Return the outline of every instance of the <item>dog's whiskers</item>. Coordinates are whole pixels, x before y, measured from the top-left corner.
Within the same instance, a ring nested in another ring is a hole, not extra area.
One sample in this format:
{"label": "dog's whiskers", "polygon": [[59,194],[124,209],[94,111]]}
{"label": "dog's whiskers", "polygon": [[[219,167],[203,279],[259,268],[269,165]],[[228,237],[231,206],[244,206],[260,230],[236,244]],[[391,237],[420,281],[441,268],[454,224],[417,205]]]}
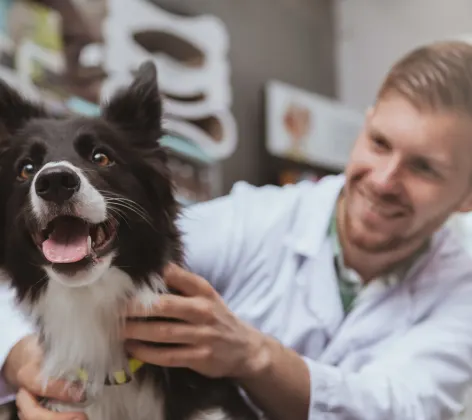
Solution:
{"label": "dog's whiskers", "polygon": [[133,213],[134,213],[146,222],[150,224],[152,227],[152,223],[150,217],[144,212],[139,209],[127,204],[120,202],[115,202],[107,201],[107,204],[114,207],[116,211],[120,208],[123,210],[128,210]]}
{"label": "dog's whiskers", "polygon": [[104,197],[108,207],[111,211],[113,209],[117,215],[119,215],[124,219],[126,219],[125,215],[123,212],[124,210],[128,210],[138,216],[154,228],[151,217],[145,209],[139,204],[132,200],[111,192],[99,190],[99,191]]}
{"label": "dog's whiskers", "polygon": [[[125,214],[116,209],[111,206],[109,206],[108,209],[110,218],[112,218],[116,221],[114,222],[118,222],[118,219],[122,220],[129,226],[127,227],[131,227],[127,219]],[[116,217],[114,215],[115,213]]]}

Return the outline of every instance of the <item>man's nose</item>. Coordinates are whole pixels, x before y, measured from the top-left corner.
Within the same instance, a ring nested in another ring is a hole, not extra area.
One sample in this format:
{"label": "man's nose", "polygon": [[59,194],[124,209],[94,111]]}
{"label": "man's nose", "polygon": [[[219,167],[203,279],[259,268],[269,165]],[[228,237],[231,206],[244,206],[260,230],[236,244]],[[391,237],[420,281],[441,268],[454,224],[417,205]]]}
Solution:
{"label": "man's nose", "polygon": [[371,179],[372,187],[380,194],[385,194],[394,193],[399,190],[400,182],[400,163],[398,159],[392,158],[387,161],[388,162],[383,162],[383,165],[376,167],[371,173]]}

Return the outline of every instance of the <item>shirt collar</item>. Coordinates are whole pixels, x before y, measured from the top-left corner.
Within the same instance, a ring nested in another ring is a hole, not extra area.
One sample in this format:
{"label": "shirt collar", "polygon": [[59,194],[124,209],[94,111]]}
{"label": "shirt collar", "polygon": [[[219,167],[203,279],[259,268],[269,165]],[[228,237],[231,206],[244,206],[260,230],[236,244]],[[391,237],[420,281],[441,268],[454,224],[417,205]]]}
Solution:
{"label": "shirt collar", "polygon": [[327,176],[315,183],[311,181],[302,181],[299,186],[302,189],[293,224],[286,238],[286,244],[299,255],[311,258],[316,256],[326,240],[326,233],[330,224],[331,216],[335,208],[337,198],[344,185],[345,178],[342,173],[341,175]]}

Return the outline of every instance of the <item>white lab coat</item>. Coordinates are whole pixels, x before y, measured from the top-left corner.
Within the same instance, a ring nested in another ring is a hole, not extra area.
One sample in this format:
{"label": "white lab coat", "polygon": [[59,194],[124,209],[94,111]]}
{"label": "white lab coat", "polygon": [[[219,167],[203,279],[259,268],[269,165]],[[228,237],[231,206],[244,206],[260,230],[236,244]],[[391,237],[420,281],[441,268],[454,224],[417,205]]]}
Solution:
{"label": "white lab coat", "polygon": [[329,177],[316,184],[306,182],[281,188],[269,186],[255,188],[243,183],[236,184],[231,195],[187,209],[181,223],[185,238],[189,268],[207,278],[223,296],[231,309],[239,316],[303,355],[311,373],[311,400],[309,420],[329,419],[344,420],[425,420],[448,419],[462,410],[463,396],[472,377],[472,261],[446,227],[436,234],[429,252],[414,265],[402,283],[391,288],[373,283],[367,287],[358,304],[343,323],[343,313],[334,269],[331,242],[327,235],[329,222],[344,177]]}
{"label": "white lab coat", "polygon": [[[434,236],[430,250],[412,268],[402,283],[389,287],[374,283],[368,286],[350,315],[344,320],[334,269],[331,243],[327,236],[329,220],[344,177],[328,177],[317,184],[306,182],[281,188],[269,186],[257,188],[238,182],[228,196],[187,208],[179,222],[184,234],[188,267],[211,282],[237,315],[300,353],[309,367],[311,379],[311,399],[309,420],[329,419],[344,420],[424,420],[448,419],[462,410],[463,396],[472,377],[472,266],[470,257],[460,248],[448,229],[443,229]],[[25,323],[18,318],[9,326],[7,320],[12,314],[1,307],[0,322],[9,329]],[[10,347],[9,342],[0,345]]]}

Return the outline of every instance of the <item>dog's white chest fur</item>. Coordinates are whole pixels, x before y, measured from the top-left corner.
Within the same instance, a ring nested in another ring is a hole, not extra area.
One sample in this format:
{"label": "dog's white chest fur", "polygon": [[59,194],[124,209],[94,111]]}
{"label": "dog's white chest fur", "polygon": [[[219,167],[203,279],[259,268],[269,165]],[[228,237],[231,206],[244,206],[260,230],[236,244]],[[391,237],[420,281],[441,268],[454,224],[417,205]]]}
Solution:
{"label": "dog's white chest fur", "polygon": [[[85,408],[90,420],[150,419],[163,420],[162,401],[153,383],[140,385],[135,381],[121,385],[104,385],[106,380],[112,373],[123,369],[128,364],[120,334],[120,313],[124,308],[126,297],[134,294],[145,305],[149,305],[158,298],[158,291],[164,288],[157,277],[153,286],[136,291],[131,278],[121,270],[111,267],[103,273],[94,273],[101,278],[84,287],[70,287],[55,279],[56,274],[48,269],[50,280],[46,291],[32,307],[32,314],[42,327],[42,334],[47,348],[42,372],[44,380],[59,377],[77,381],[79,368],[86,370],[90,377],[85,390],[93,402]],[[55,406],[56,409],[65,410],[66,406]],[[96,267],[92,272],[100,269]]]}
{"label": "dog's white chest fur", "polygon": [[[99,388],[109,374],[123,368],[127,363],[120,334],[122,314],[127,297],[136,293],[135,287],[127,274],[117,268],[111,267],[104,272],[95,274],[100,277],[89,285],[81,287],[70,287],[55,279],[56,274],[47,269],[50,279],[47,289],[33,307],[33,315],[42,327],[43,340],[47,346],[43,373],[47,377],[75,376],[79,368],[86,369],[89,373],[90,386]],[[146,288],[138,292],[150,301],[158,299],[157,291]],[[100,268],[93,269],[91,275]]]}

